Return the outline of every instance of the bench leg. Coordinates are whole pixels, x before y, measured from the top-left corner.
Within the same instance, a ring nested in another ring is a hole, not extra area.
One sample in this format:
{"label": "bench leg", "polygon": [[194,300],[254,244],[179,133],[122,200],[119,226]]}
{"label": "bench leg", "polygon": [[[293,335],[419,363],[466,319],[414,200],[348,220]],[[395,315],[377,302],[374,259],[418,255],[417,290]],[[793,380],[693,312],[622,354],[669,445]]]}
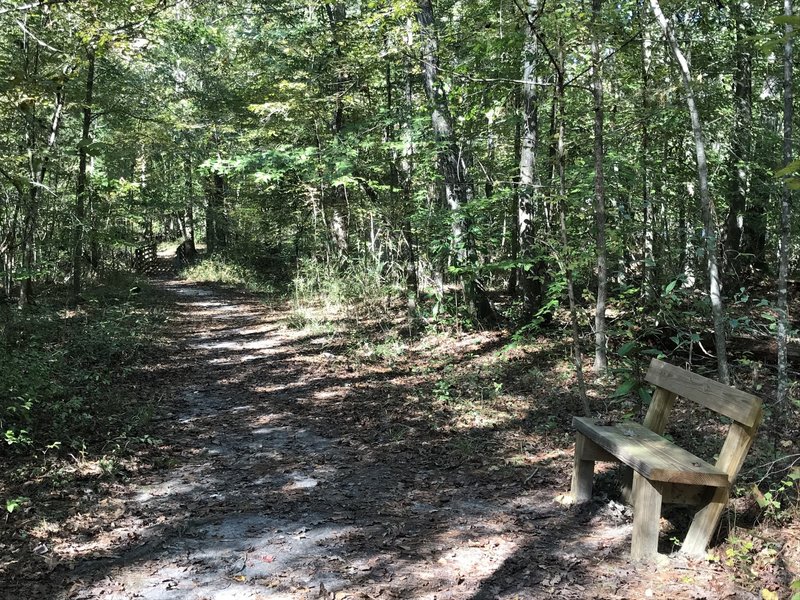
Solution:
{"label": "bench leg", "polygon": [[633,504],[634,514],[631,553],[632,560],[647,560],[657,555],[658,540],[663,488],[662,483],[650,481],[638,473],[633,474]]}
{"label": "bench leg", "polygon": [[618,473],[620,481],[620,491],[622,499],[628,504],[633,505],[633,469],[624,464],[620,466]]}
{"label": "bench leg", "polygon": [[576,433],[576,440],[574,458],[574,466],[571,485],[571,495],[574,502],[579,503],[589,501],[592,495],[594,464],[594,460],[587,460],[583,458],[586,446],[591,443],[582,433]]}
{"label": "bench leg", "polygon": [[695,515],[681,550],[685,554],[696,557],[704,557],[709,543],[719,523],[720,518],[728,500],[729,491],[727,487],[716,488],[713,499],[698,511]]}

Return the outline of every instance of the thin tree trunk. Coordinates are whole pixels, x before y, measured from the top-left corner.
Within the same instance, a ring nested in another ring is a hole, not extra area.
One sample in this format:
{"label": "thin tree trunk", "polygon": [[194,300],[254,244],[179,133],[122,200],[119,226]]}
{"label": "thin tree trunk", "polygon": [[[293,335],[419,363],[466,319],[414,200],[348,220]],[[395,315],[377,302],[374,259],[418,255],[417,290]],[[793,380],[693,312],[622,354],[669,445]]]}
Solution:
{"label": "thin tree trunk", "polygon": [[[335,144],[339,144],[344,121],[344,106],[343,99],[347,82],[346,75],[341,69],[345,59],[341,47],[342,43],[340,29],[346,17],[345,3],[338,2],[333,4],[326,4],[325,9],[329,24],[333,44],[334,54],[338,62],[334,67],[336,74],[334,108],[330,125],[330,130]],[[338,260],[339,264],[343,264],[349,253],[349,212],[346,199],[346,190],[342,184],[334,186],[329,186],[323,200],[323,205],[330,206],[329,233],[331,238],[333,253]]]}
{"label": "thin tree trunk", "polygon": [[13,273],[15,262],[15,253],[17,245],[17,234],[20,208],[24,197],[24,188],[17,182],[12,181],[18,195],[18,200],[15,204],[13,213],[5,235],[0,245],[0,254],[3,258],[3,288],[5,297],[10,299],[12,295],[13,279]]}
{"label": "thin tree trunk", "polygon": [[224,204],[224,193],[225,183],[223,175],[215,171],[211,175],[211,179],[208,185],[207,194],[206,227],[206,234],[207,252],[210,254],[216,253],[225,248],[227,241]]}
{"label": "thin tree trunk", "polygon": [[529,321],[541,305],[543,296],[543,285],[541,280],[544,270],[539,260],[534,265],[535,241],[535,206],[541,195],[541,183],[538,172],[537,159],[538,136],[539,130],[537,80],[538,42],[536,32],[532,26],[539,10],[539,0],[528,0],[526,20],[528,24],[522,54],[522,75],[523,83],[521,87],[522,114],[520,142],[517,229],[519,259],[523,261],[523,266],[517,269],[517,283],[521,287],[523,302],[523,321]]}
{"label": "thin tree trunk", "polygon": [[[413,130],[412,122],[414,101],[412,81],[413,77],[412,62],[410,56],[406,56],[404,64],[405,106],[405,112],[403,124],[403,145],[401,165],[402,175],[403,205],[407,208],[412,206],[413,192],[414,157]],[[403,234],[406,251],[406,270],[407,308],[409,316],[413,319],[417,318],[417,303],[419,295],[419,277],[417,265],[417,256],[410,215],[406,214],[403,219]],[[413,20],[409,17],[406,22],[407,36],[407,44],[410,49],[413,45]]]}
{"label": "thin tree trunk", "polygon": [[599,43],[599,22],[602,6],[602,0],[592,0],[592,40],[591,44],[592,64],[592,92],[594,103],[594,165],[595,169],[594,192],[596,226],[597,278],[598,276],[595,318],[595,354],[594,371],[599,373],[607,370],[607,332],[606,328],[607,274],[606,223],[605,192],[603,162],[604,154],[603,139],[604,119],[603,96],[603,84]]}
{"label": "thin tree trunk", "polygon": [[[781,205],[778,292],[778,325],[777,329],[778,365],[777,399],[779,414],[784,411],[788,393],[788,361],[787,352],[789,329],[789,318],[787,285],[790,249],[791,217],[790,211],[792,195],[788,182],[784,181]],[[785,26],[784,63],[783,161],[786,166],[792,162],[793,152],[792,144],[793,96],[792,64],[793,60],[793,27],[788,21]],[[784,13],[788,18],[793,16],[792,0],[784,0]]]}
{"label": "thin tree trunk", "polygon": [[183,221],[185,231],[183,232],[185,239],[190,242],[192,249],[195,249],[195,237],[194,206],[193,175],[191,157],[188,152],[184,159],[185,192],[186,194],[185,203],[185,218]]}
{"label": "thin tree trunk", "polygon": [[49,161],[49,151],[55,143],[62,119],[64,103],[65,102],[63,86],[56,91],[54,108],[44,152],[39,160],[38,168],[31,162],[31,183],[28,190],[28,204],[23,224],[21,245],[22,265],[25,275],[21,285],[18,304],[22,307],[29,305],[33,299],[33,292],[32,273],[35,262],[35,235],[38,219],[38,203],[39,189],[43,186]]}
{"label": "thin tree trunk", "polygon": [[736,34],[736,42],[735,46],[736,60],[733,79],[734,87],[734,119],[729,160],[729,211],[726,223],[725,264],[735,268],[729,269],[729,278],[736,280],[742,274],[737,272],[751,262],[741,257],[743,232],[749,187],[749,170],[752,120],[752,29],[750,15],[744,13],[746,5],[734,1],[731,6]]}
{"label": "thin tree trunk", "polygon": [[566,189],[565,122],[564,72],[563,68],[564,62],[563,40],[559,38],[559,46],[556,84],[554,101],[557,105],[557,110],[552,114],[558,118],[556,154],[555,155],[558,180],[558,194],[559,224],[565,275],[567,287],[572,335],[572,353],[578,388],[582,406],[585,416],[591,417],[592,413],[587,394],[583,371],[583,358],[580,337],[580,328],[578,318],[573,272],[570,266],[570,254],[566,220]]}
{"label": "thin tree trunk", "polygon": [[653,295],[655,284],[654,270],[655,266],[654,253],[654,218],[650,188],[648,155],[650,147],[650,134],[649,125],[650,111],[649,86],[650,70],[652,59],[652,42],[647,25],[643,22],[642,29],[642,110],[643,110],[640,166],[642,177],[643,225],[643,281],[642,286],[643,296],[648,298]]}
{"label": "thin tree trunk", "polygon": [[95,78],[95,50],[90,44],[86,50],[88,64],[87,69],[86,87],[83,110],[82,134],[78,149],[79,161],[79,166],[76,183],[76,199],[74,215],[75,220],[73,234],[73,273],[71,295],[71,303],[76,306],[79,301],[82,282],[82,262],[86,196],[87,196],[87,180],[88,146],[91,141],[90,136],[94,82]]}
{"label": "thin tree trunk", "polygon": [[703,215],[707,269],[709,284],[709,295],[712,309],[715,343],[718,365],[718,376],[721,382],[729,384],[729,376],[726,341],[725,318],[720,278],[718,268],[717,228],[715,208],[709,193],[708,170],[702,126],[692,87],[689,65],[679,46],[671,25],[660,8],[659,0],[650,0],[650,6],[662,29],[680,69],[685,90],[695,143],[698,177],[699,191]]}
{"label": "thin tree trunk", "polygon": [[[519,257],[519,217],[520,199],[519,184],[519,171],[513,176],[513,189],[511,199],[511,206],[510,215],[513,233],[510,237],[510,256],[513,264],[516,264]],[[516,122],[514,130],[514,158],[515,164],[519,165],[521,158],[521,135],[522,127],[520,122]],[[516,295],[518,286],[518,268],[513,268],[510,274],[507,288],[508,292],[512,297]],[[519,106],[519,95],[517,91],[514,100],[515,112]]]}
{"label": "thin tree trunk", "polygon": [[[418,317],[418,303],[419,287],[416,255],[409,211],[412,205],[413,168],[412,117],[413,104],[412,73],[412,64],[408,54],[404,62],[402,91],[405,103],[400,103],[398,110],[402,148],[399,156],[394,156],[390,166],[392,175],[392,188],[400,189],[400,204],[399,208],[400,220],[400,254],[404,267],[406,291],[406,309],[409,326],[414,327]],[[389,58],[387,56],[386,74],[387,100],[390,110],[392,105],[392,83]],[[406,44],[410,49],[413,44],[413,22],[410,18],[407,22]],[[387,137],[394,142],[394,129],[390,124],[387,128]]]}
{"label": "thin tree trunk", "polygon": [[[425,91],[430,105],[433,130],[438,147],[439,166],[444,182],[445,198],[452,215],[452,230],[453,244],[458,249],[456,256],[459,267],[476,268],[477,262],[474,241],[469,234],[469,224],[461,213],[469,198],[469,183],[464,152],[457,144],[447,98],[439,76],[438,44],[431,0],[417,0],[418,11],[417,19],[420,26],[421,48],[421,63]],[[473,274],[464,274],[462,278],[465,299],[470,315],[479,320],[493,318],[494,312],[478,277]]]}

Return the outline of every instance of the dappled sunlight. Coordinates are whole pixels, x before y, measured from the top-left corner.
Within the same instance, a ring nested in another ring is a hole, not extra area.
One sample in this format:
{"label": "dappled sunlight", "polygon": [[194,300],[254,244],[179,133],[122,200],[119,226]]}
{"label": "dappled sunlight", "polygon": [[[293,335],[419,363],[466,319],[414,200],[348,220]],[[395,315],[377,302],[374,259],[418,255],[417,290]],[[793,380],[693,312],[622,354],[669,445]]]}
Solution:
{"label": "dappled sunlight", "polygon": [[[117,589],[147,600],[186,599],[326,597],[386,597],[480,599],[515,593],[547,597],[559,589],[587,590],[592,577],[608,577],[605,566],[623,561],[631,528],[629,514],[617,512],[613,503],[567,508],[553,501],[567,489],[573,439],[556,434],[570,418],[557,374],[523,371],[521,363],[503,358],[501,337],[471,333],[453,345],[437,346],[426,339],[372,349],[371,342],[347,340],[338,331],[284,330],[272,313],[234,312],[231,301],[203,296],[204,311],[182,306],[180,353],[149,371],[171,385],[171,416],[163,422],[167,456],[164,466],[125,486],[113,513],[114,532],[57,551],[75,566],[68,579],[88,590]],[[542,397],[529,392],[549,387],[560,390]],[[232,317],[216,327],[218,309]],[[521,369],[517,384],[511,385],[513,369]],[[560,415],[550,402],[562,405]]]}

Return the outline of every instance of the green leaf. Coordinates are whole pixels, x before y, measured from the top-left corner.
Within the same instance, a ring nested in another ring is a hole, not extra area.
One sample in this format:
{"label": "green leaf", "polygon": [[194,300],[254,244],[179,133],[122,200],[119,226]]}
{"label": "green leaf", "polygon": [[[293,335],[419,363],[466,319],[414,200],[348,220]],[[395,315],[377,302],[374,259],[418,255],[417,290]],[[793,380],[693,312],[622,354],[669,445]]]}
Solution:
{"label": "green leaf", "polygon": [[800,26],[800,16],[781,15],[773,18],[773,22],[778,25],[785,25],[787,24],[795,26]]}
{"label": "green leaf", "polygon": [[774,175],[778,178],[787,176],[792,174],[800,170],[800,159],[796,159],[784,167],[779,169],[775,171]]}
{"label": "green leaf", "polygon": [[638,388],[638,394],[640,399],[645,405],[649,405],[652,401],[652,397],[649,391],[643,388]]}
{"label": "green leaf", "polygon": [[30,500],[26,497],[17,497],[15,498],[10,498],[6,500],[6,509],[8,513],[13,513],[17,509],[24,504]]}
{"label": "green leaf", "polygon": [[631,391],[637,384],[637,381],[634,379],[628,379],[622,383],[612,395],[613,398],[616,398],[628,395]]}
{"label": "green leaf", "polygon": [[676,286],[678,282],[678,280],[677,279],[672,281],[666,286],[665,291],[665,295],[669,295],[673,290]]}
{"label": "green leaf", "polygon": [[636,341],[629,341],[620,348],[618,352],[619,356],[624,357],[628,355],[636,346]]}

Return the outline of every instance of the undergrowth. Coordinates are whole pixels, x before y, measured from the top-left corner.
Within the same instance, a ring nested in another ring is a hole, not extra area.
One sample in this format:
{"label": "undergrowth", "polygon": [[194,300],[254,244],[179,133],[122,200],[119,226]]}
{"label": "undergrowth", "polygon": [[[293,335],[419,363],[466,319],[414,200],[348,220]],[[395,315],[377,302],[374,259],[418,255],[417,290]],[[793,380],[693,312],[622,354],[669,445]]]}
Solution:
{"label": "undergrowth", "polygon": [[393,285],[385,281],[382,273],[384,264],[374,261],[367,261],[342,266],[313,260],[301,260],[298,264],[292,280],[292,299],[293,309],[301,321],[311,312],[316,312],[321,308],[324,315],[338,316],[343,315],[361,318],[385,314],[387,303],[395,292]]}
{"label": "undergrowth", "polygon": [[280,295],[282,288],[281,282],[273,273],[265,272],[249,262],[246,258],[231,255],[215,254],[188,266],[181,271],[181,276],[190,281],[200,283],[215,283],[223,285],[240,287],[256,294],[271,296]]}
{"label": "undergrowth", "polygon": [[112,454],[128,447],[146,429],[153,407],[153,398],[131,398],[133,391],[129,380],[135,368],[153,348],[164,319],[162,313],[147,304],[148,290],[129,276],[117,276],[112,280],[100,282],[95,289],[85,294],[85,301],[75,310],[64,309],[64,300],[56,293],[40,298],[37,305],[22,310],[6,305],[0,327],[0,434],[3,438],[0,448],[0,458],[17,462],[56,454],[81,458]]}

